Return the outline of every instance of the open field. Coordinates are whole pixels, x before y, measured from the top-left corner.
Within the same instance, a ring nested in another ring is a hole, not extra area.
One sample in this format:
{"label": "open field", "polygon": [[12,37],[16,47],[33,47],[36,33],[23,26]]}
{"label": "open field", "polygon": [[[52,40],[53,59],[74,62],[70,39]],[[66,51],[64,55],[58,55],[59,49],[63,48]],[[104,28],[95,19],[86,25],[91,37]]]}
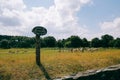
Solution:
{"label": "open field", "polygon": [[[58,49],[52,49],[46,48],[41,50],[41,61],[43,65],[49,74],[52,78],[64,76],[65,75],[74,74],[78,72],[83,71],[90,69],[96,69],[105,67],[117,64],[120,64],[120,49],[100,49],[97,51],[93,52],[85,51],[84,53],[80,52],[73,52],[73,53],[69,51],[59,52],[58,53]],[[39,68],[40,67],[36,66],[35,59],[35,49],[0,49],[0,80],[35,80],[35,79],[42,80],[40,79],[44,80],[45,79],[43,74]]]}

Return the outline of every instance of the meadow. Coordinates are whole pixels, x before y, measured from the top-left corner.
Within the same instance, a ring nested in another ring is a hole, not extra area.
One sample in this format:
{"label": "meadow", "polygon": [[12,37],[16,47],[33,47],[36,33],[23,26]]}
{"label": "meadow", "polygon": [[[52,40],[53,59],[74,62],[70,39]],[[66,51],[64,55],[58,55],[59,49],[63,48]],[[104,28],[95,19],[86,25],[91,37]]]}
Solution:
{"label": "meadow", "polygon": [[[41,62],[44,67],[48,73],[51,78],[54,78],[63,76],[72,74],[76,74],[78,72],[87,70],[92,69],[98,69],[106,67],[113,65],[120,64],[120,49],[104,49],[102,48],[97,51],[92,52],[88,51],[82,52],[71,52],[67,50],[61,52],[60,53],[58,49],[54,48],[42,48],[41,51]],[[35,49],[31,48],[24,49],[24,48],[18,48],[14,49],[0,49],[0,80],[45,80],[45,78],[42,72],[36,64],[35,61]]]}

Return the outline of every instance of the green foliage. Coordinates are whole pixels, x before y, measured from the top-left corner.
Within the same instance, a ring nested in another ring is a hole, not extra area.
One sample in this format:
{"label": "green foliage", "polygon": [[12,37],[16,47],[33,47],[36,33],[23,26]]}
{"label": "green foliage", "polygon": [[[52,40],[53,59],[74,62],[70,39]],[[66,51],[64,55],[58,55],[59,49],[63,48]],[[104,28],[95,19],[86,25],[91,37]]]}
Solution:
{"label": "green foliage", "polygon": [[46,45],[45,41],[41,38],[40,39],[41,47],[44,48],[42,47],[46,47]]}
{"label": "green foliage", "polygon": [[68,38],[65,42],[65,46],[68,47],[72,47],[77,48],[78,47],[82,47],[82,40],[78,37],[80,36],[72,36]]}
{"label": "green foliage", "polygon": [[[6,45],[1,45],[3,44],[2,41],[3,40],[5,39],[6,40],[9,42],[8,47],[9,49],[9,47],[16,48],[28,48],[36,46],[35,45],[35,38],[30,37],[18,36],[0,36],[1,40],[1,42],[0,40],[1,46],[0,45],[1,49],[3,46],[8,46]],[[7,43],[6,42],[6,44],[7,44]]]}
{"label": "green foliage", "polygon": [[46,37],[43,39],[45,43],[46,46],[44,47],[55,47],[56,45],[56,40],[53,36],[50,36]]}
{"label": "green foliage", "polygon": [[102,47],[106,47],[106,48],[110,46],[110,40],[111,42],[114,38],[110,35],[106,34],[107,35],[104,35],[100,38],[102,38]]}
{"label": "green foliage", "polygon": [[[67,47],[71,47],[75,48],[82,47],[102,47],[107,48],[109,47],[120,48],[120,38],[118,38],[114,39],[113,36],[107,34],[102,36],[101,35],[101,39],[97,38],[98,37],[91,39],[93,40],[89,41],[85,38],[82,39],[78,36],[71,36],[66,39],[58,40],[54,39],[56,38],[52,36],[43,37],[45,38],[40,38],[41,46],[42,47],[60,47],[58,48]],[[35,47],[35,43],[36,43],[35,37],[31,37],[19,36],[12,36],[0,35],[0,48],[31,48]]]}
{"label": "green foliage", "polygon": [[1,48],[7,49],[10,48],[9,45],[9,41],[5,39],[1,40],[1,45],[0,43]]}
{"label": "green foliage", "polygon": [[64,43],[63,45],[62,40],[58,40],[57,42],[57,46],[60,48],[64,47]]}
{"label": "green foliage", "polygon": [[71,42],[71,46],[75,48],[80,47],[82,47],[82,40],[77,36],[71,36],[70,40]]}
{"label": "green foliage", "polygon": [[118,38],[115,40],[114,47],[119,48],[120,48],[120,38]]}
{"label": "green foliage", "polygon": [[67,41],[65,44],[65,47],[69,47],[67,48],[73,47],[71,45],[71,41]]}
{"label": "green foliage", "polygon": [[110,47],[114,48],[116,46],[114,46],[116,42],[115,40],[111,40],[109,43],[109,47]]}
{"label": "green foliage", "polygon": [[83,44],[82,47],[89,47],[90,45],[89,41],[85,38],[83,38],[82,41]]}
{"label": "green foliage", "polygon": [[91,43],[91,47],[101,47],[101,40],[98,39],[100,38],[96,38],[92,39]]}

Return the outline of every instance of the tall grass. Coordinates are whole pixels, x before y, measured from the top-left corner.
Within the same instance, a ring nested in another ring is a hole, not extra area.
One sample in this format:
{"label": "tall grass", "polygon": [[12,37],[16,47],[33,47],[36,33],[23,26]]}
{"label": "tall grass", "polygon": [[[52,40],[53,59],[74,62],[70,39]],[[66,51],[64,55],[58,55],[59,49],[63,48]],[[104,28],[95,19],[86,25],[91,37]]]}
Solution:
{"label": "tall grass", "polygon": [[[92,52],[87,51],[83,53],[81,52],[75,52],[73,53],[69,51],[60,52],[59,53],[57,49],[51,49],[47,48],[49,49],[42,49],[41,52],[41,61],[43,65],[49,74],[52,78],[59,77],[65,75],[72,74],[76,73],[80,71],[84,71],[90,69],[96,69],[106,67],[111,65],[120,64],[120,49],[101,49],[92,53]],[[45,79],[43,74],[39,68],[35,63],[35,49],[0,49],[0,80],[9,80],[7,79],[16,80],[26,80],[43,79],[43,80]]]}

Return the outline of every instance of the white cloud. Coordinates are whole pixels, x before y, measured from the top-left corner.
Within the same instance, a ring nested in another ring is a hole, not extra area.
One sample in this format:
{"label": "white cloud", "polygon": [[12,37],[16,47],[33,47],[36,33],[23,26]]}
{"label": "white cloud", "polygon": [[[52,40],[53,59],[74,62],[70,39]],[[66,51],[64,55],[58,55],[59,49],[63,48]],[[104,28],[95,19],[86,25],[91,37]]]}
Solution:
{"label": "white cloud", "polygon": [[0,0],[0,34],[7,35],[20,35],[22,31],[22,26],[21,28],[22,24],[22,23],[19,17],[19,15],[20,15],[22,11],[25,11],[23,10],[27,7],[26,6],[23,2],[22,0]]}
{"label": "white cloud", "polygon": [[116,37],[120,37],[120,17],[119,17],[117,18],[116,18],[112,21],[104,22],[100,23],[101,28],[104,34],[110,34]]}
{"label": "white cloud", "polygon": [[57,38],[63,38],[67,37],[71,35],[79,35],[83,33],[86,33],[88,30],[78,23],[78,19],[76,15],[76,13],[80,10],[82,6],[90,2],[92,0],[54,0],[54,5],[50,6],[49,8],[41,7],[31,7],[31,9],[27,9],[27,5],[25,4],[24,4],[23,0],[1,0],[0,3],[1,4],[0,7],[0,34],[19,35],[25,35],[29,36],[33,33],[31,31],[34,26],[38,25],[45,26],[48,30],[48,35],[51,35],[56,37]]}
{"label": "white cloud", "polygon": [[1,9],[4,8],[8,8],[6,9],[13,10],[13,9],[16,10],[22,10],[26,8],[26,6],[23,1],[24,0],[0,0],[0,5]]}

